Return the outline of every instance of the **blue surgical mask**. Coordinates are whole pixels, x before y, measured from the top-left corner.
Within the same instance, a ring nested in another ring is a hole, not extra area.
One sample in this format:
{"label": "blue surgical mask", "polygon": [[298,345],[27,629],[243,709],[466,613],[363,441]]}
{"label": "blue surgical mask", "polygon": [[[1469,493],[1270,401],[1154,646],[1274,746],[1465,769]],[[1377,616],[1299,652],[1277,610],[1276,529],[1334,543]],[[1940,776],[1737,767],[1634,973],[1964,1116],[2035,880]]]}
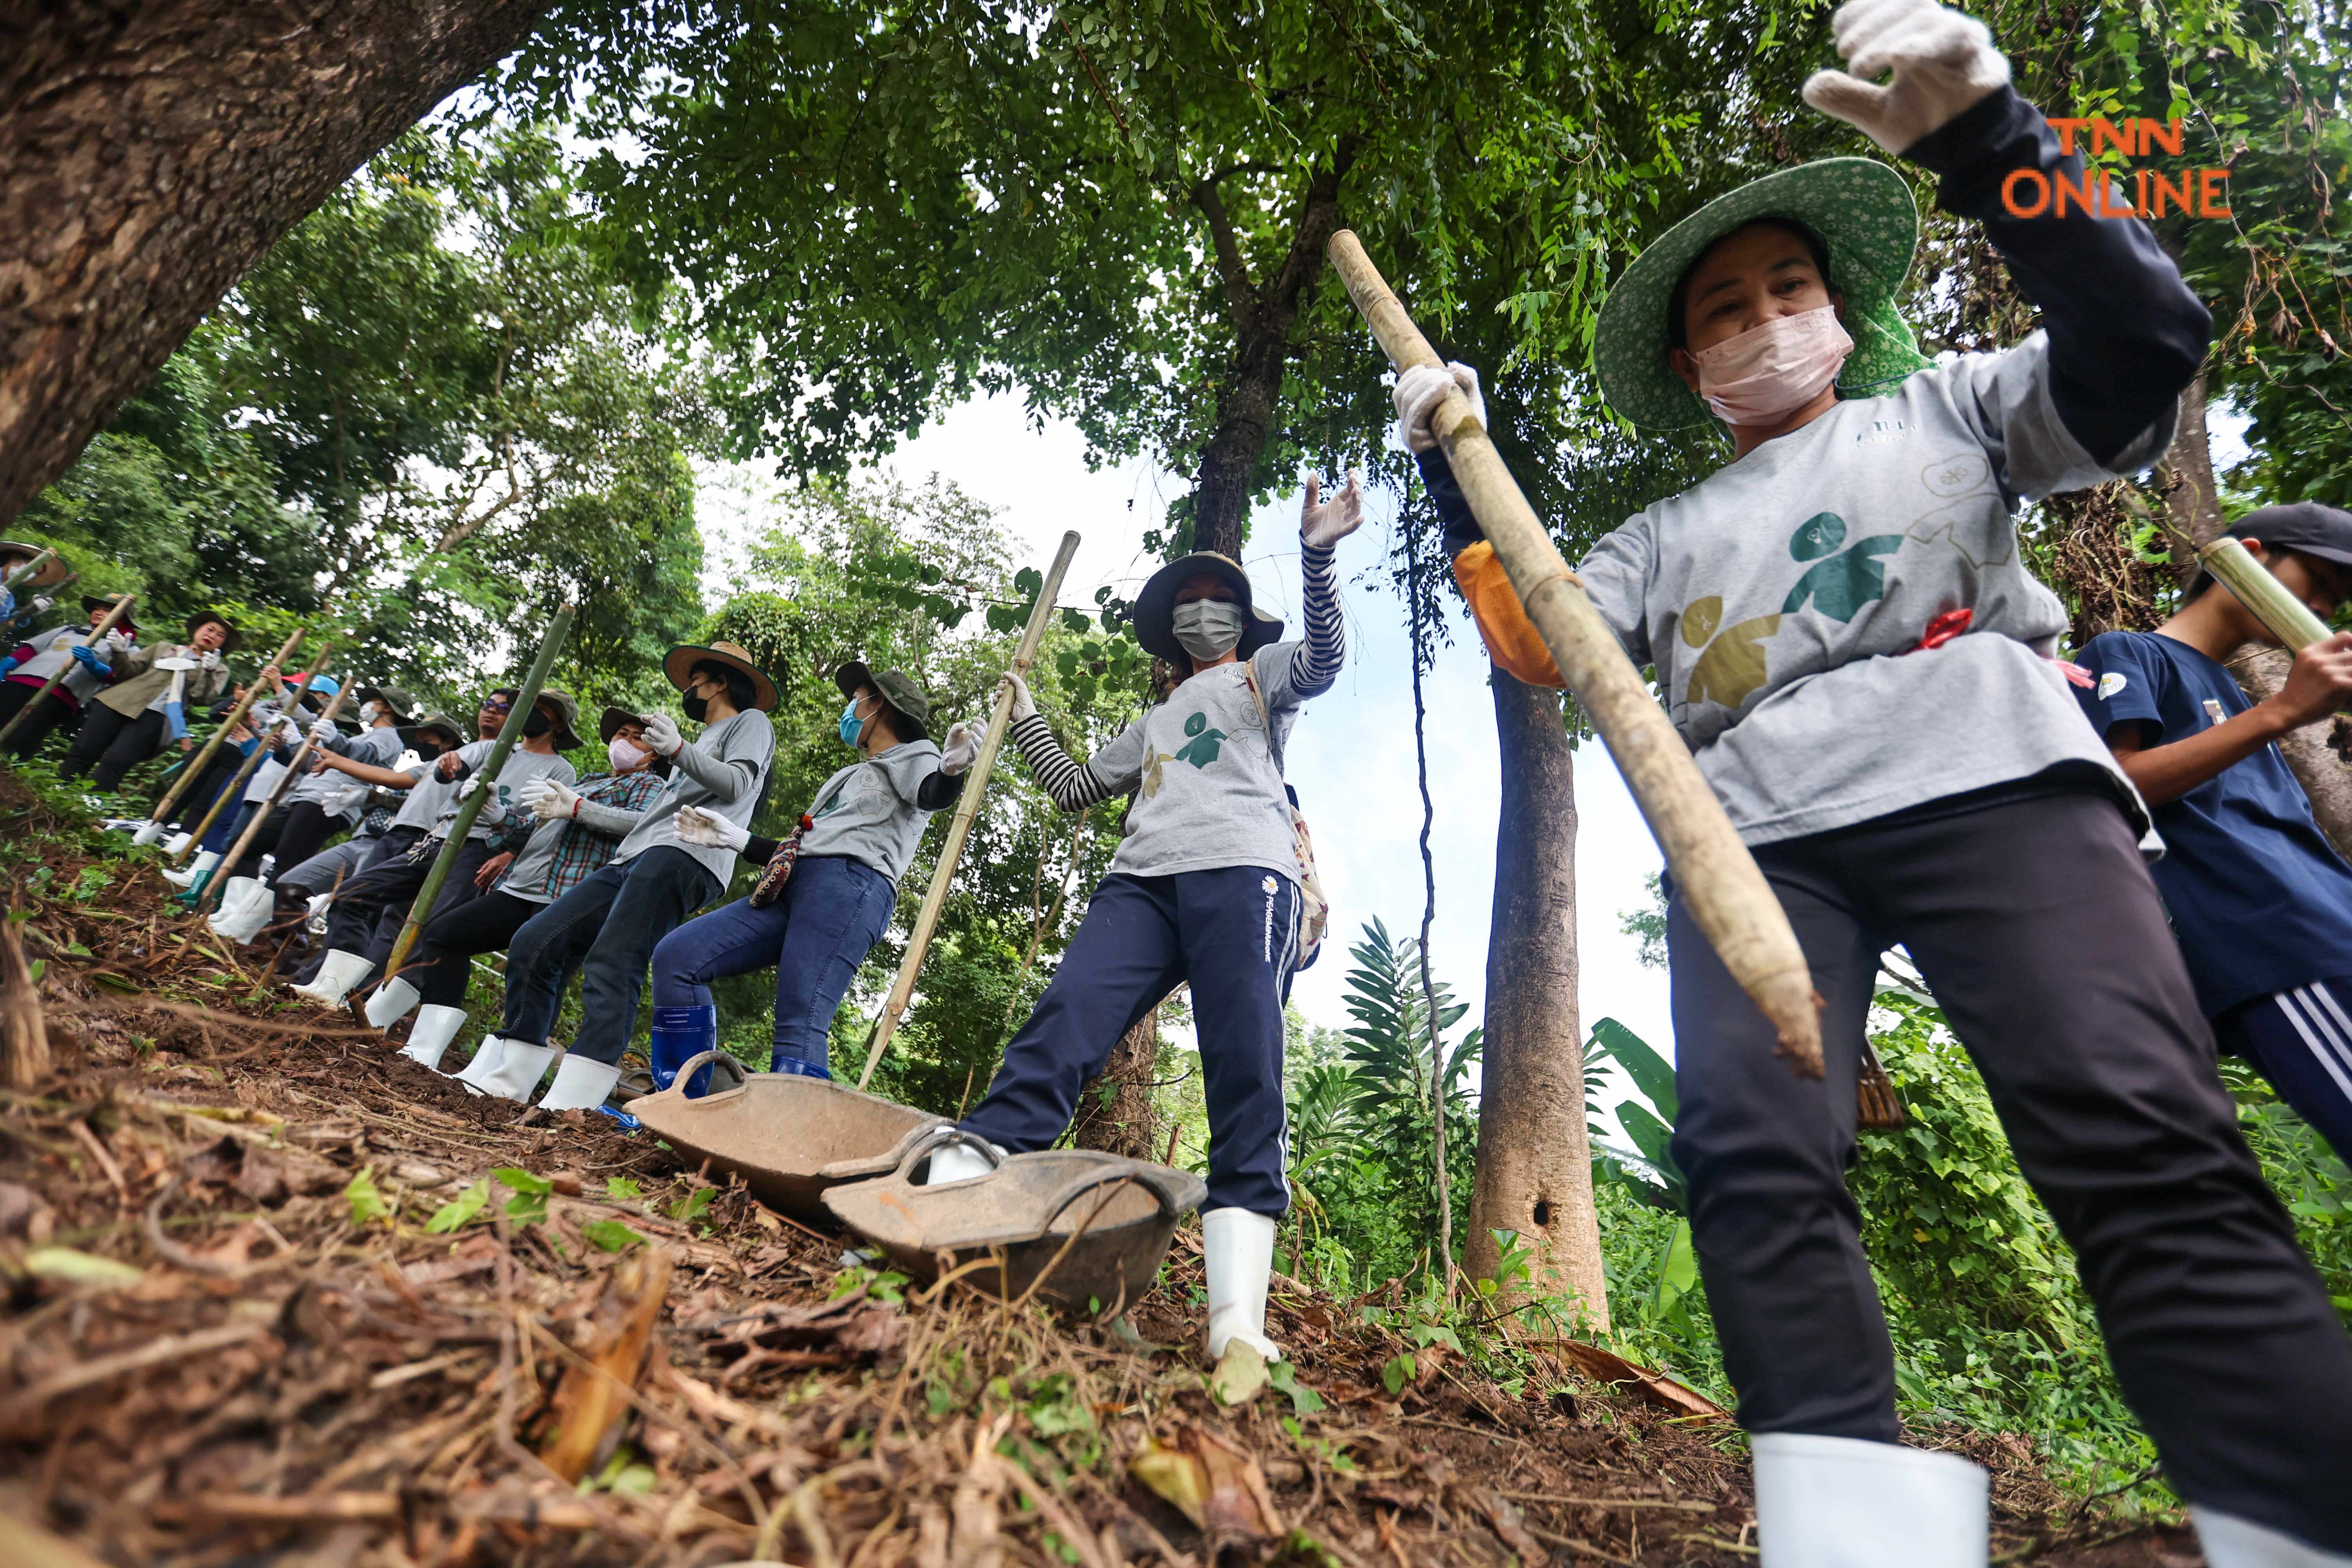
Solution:
{"label": "blue surgical mask", "polygon": [[844,710],[838,726],[840,737],[844,743],[853,748],[857,746],[866,722],[857,716],[857,700],[853,699]]}

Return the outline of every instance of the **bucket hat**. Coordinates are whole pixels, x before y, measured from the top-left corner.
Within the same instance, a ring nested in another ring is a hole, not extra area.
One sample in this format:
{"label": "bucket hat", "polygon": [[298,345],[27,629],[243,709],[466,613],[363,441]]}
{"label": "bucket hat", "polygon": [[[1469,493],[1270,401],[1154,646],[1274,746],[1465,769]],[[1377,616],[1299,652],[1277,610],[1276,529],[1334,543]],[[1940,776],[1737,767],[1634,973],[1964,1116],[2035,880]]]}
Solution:
{"label": "bucket hat", "polygon": [[1776,217],[1800,222],[1822,238],[1828,247],[1832,287],[1843,296],[1842,324],[1855,344],[1837,377],[1838,390],[1849,396],[1877,395],[1930,363],[1896,309],[1897,296],[1909,270],[1918,235],[1917,209],[1910,186],[1899,173],[1877,160],[1850,157],[1820,160],[1759,178],[1707,204],[1646,246],[1612,289],[1600,311],[1594,351],[1596,369],[1608,404],[1643,430],[1662,431],[1706,424],[1714,416],[1668,365],[1668,308],[1678,282],[1710,245],[1749,222]]}
{"label": "bucket hat", "polygon": [[220,652],[225,655],[235,651],[242,646],[242,633],[226,616],[216,611],[205,611],[194,615],[186,624],[185,636],[192,642],[196,631],[206,623],[216,623],[224,628],[226,635]]}
{"label": "bucket hat", "polygon": [[[29,579],[17,584],[19,590],[36,590],[56,584],[70,574],[71,568],[62,556],[53,554]],[[47,547],[39,544],[12,540],[0,540],[0,556],[20,555],[27,561],[36,557]]]}
{"label": "bucket hat", "polygon": [[579,705],[576,698],[569,692],[551,688],[542,688],[538,700],[552,704],[558,710],[553,745],[557,751],[570,751],[583,744],[576,731],[579,716]]}
{"label": "bucket hat", "polygon": [[444,742],[443,750],[454,750],[467,743],[464,734],[457,723],[438,711],[429,711],[411,724],[397,727],[396,732],[403,746],[410,750],[421,750],[417,744],[418,739],[427,734],[435,735]]}
{"label": "bucket hat", "polygon": [[892,710],[909,723],[893,726],[905,740],[929,739],[928,721],[932,708],[928,698],[909,677],[898,668],[877,673],[862,661],[849,660],[835,671],[835,682],[845,696],[854,699],[860,686],[871,686]]}
{"label": "bucket hat", "polygon": [[397,727],[414,723],[416,709],[414,696],[404,689],[394,687],[361,687],[354,691],[354,700],[359,702],[376,701],[390,710]]}
{"label": "bucket hat", "polygon": [[601,741],[609,744],[624,726],[634,724],[642,726],[645,721],[642,715],[632,710],[609,705],[604,707],[600,717],[598,729]]}
{"label": "bucket hat", "polygon": [[1256,608],[1249,578],[1238,563],[1217,552],[1195,552],[1161,567],[1147,582],[1136,601],[1134,619],[1139,642],[1146,650],[1184,670],[1190,670],[1190,658],[1173,635],[1172,619],[1176,594],[1192,576],[1206,574],[1219,577],[1232,588],[1246,616],[1236,655],[1244,658],[1279,639],[1285,627],[1282,620]]}
{"label": "bucket hat", "polygon": [[688,686],[689,671],[696,663],[708,661],[740,671],[751,679],[755,689],[754,707],[761,711],[772,710],[778,702],[778,690],[772,679],[756,665],[748,650],[734,643],[721,639],[709,645],[682,645],[670,650],[664,661],[664,674],[673,686],[682,691]]}
{"label": "bucket hat", "polygon": [[[84,595],[81,602],[86,614],[109,611],[126,595],[121,594]],[[118,626],[131,632],[136,632],[135,609],[117,622]]]}

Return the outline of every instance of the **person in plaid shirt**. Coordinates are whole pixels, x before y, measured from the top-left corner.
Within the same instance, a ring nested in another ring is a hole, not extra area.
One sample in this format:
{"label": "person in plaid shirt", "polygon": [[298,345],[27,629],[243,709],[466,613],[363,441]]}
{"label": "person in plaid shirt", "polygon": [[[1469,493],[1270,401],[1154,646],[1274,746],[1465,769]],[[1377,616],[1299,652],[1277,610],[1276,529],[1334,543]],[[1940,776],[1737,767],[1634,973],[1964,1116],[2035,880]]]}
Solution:
{"label": "person in plaid shirt", "polygon": [[532,809],[511,816],[530,826],[520,847],[490,858],[476,876],[486,895],[435,915],[423,928],[405,975],[389,978],[369,1007],[369,1022],[387,1030],[413,1008],[418,1012],[402,1055],[435,1070],[464,1022],[464,994],[473,955],[505,950],[521,925],[608,862],[627,833],[665,788],[669,766],[641,743],[643,722],[635,713],[608,706],[599,725],[612,771],[590,775],[560,794],[526,790],[520,799]]}

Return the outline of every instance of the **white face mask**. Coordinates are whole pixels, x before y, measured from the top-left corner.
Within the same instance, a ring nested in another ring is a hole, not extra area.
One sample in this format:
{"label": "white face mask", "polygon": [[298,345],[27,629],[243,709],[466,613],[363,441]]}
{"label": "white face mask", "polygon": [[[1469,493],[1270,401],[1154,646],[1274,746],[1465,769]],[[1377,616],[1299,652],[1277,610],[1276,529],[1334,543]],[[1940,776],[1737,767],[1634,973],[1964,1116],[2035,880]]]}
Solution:
{"label": "white face mask", "polygon": [[1244,626],[1246,615],[1240,605],[1226,601],[1201,600],[1175,605],[1171,618],[1171,630],[1178,643],[1195,658],[1205,661],[1218,659],[1239,645]]}
{"label": "white face mask", "polygon": [[362,727],[372,727],[383,714],[383,710],[380,704],[373,701],[362,703],[359,713],[359,719]]}
{"label": "white face mask", "polygon": [[1838,321],[1833,306],[1773,319],[1693,355],[1698,373],[1700,395],[1718,417],[1734,426],[1770,425],[1798,411],[1830,386],[1855,345]]}
{"label": "white face mask", "polygon": [[614,773],[619,773],[633,771],[649,760],[650,753],[635,746],[625,739],[616,735],[608,743],[608,758]]}

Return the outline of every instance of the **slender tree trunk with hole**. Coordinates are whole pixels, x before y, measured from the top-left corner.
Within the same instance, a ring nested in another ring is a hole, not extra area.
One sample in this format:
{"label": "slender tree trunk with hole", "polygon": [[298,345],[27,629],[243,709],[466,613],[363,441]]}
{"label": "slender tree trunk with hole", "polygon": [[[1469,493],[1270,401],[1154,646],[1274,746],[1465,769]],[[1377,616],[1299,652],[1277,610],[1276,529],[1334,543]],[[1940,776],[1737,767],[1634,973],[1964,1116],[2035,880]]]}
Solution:
{"label": "slender tree trunk with hole", "polygon": [[[2162,463],[2168,519],[2175,531],[2175,555],[2193,563],[2193,555],[2178,539],[2183,533],[2200,546],[2220,534],[2225,527],[2209,447],[2204,381],[2201,374],[2182,395],[2179,426]],[[2338,717],[2292,731],[2278,743],[2286,763],[2309,797],[2318,826],[2339,853],[2352,858],[2352,769],[2341,749],[2352,745],[2352,724]],[[2250,700],[2259,702],[2279,692],[2293,661],[2284,649],[2259,650],[2250,644],[2232,652],[2231,672]],[[2193,574],[2193,565],[2184,564],[2184,573]]]}
{"label": "slender tree trunk with hole", "polygon": [[[1073,1125],[1072,1140],[1076,1147],[1105,1152],[1143,1161],[1153,1161],[1160,1154],[1155,1136],[1150,1088],[1158,1077],[1159,1016],[1156,1006],[1116,1045],[1101,1073],[1082,1089]],[[1105,1089],[1111,1090],[1106,1103]]]}
{"label": "slender tree trunk with hole", "polygon": [[360,5],[295,0],[242,5],[180,0],[130,6],[65,0],[45,7],[19,6],[0,47],[0,525],[59,474],[271,245],[365,160],[521,43],[549,8],[551,0],[378,0]]}
{"label": "slender tree trunk with hole", "polygon": [[[1500,1257],[1493,1231],[1507,1229],[1534,1249],[1533,1283],[1540,1295],[1577,1297],[1596,1330],[1610,1323],[1584,1110],[1574,873],[1576,826],[1573,763],[1558,693],[1523,684],[1498,668],[1491,678],[1502,763],[1502,796],[1487,962],[1478,1142],[1464,1266],[1472,1279],[1495,1279]],[[1525,1292],[1506,1292],[1502,1304],[1525,1298]]]}

